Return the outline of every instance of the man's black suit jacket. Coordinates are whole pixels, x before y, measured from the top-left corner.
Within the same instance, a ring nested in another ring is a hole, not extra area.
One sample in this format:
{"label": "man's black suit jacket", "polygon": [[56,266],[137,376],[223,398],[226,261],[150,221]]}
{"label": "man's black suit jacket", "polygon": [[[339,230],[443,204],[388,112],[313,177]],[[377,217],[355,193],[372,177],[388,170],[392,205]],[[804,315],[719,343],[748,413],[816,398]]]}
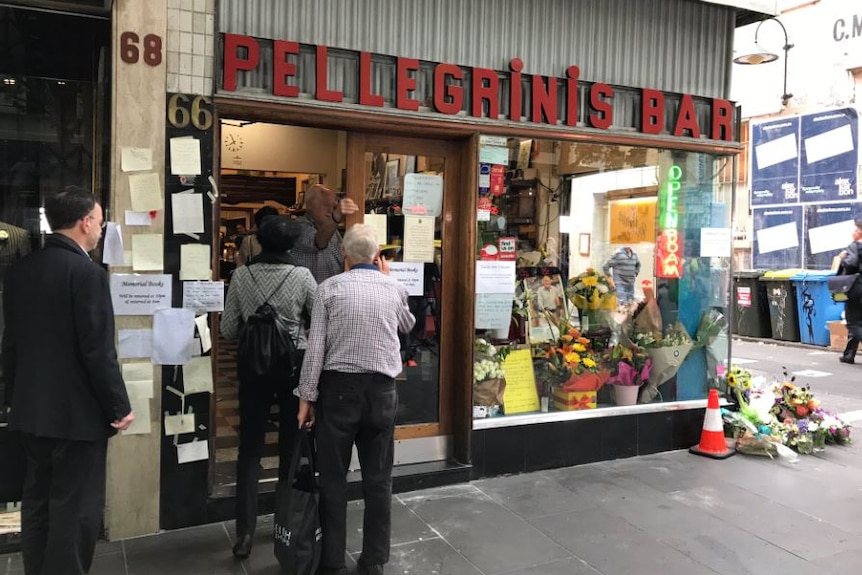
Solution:
{"label": "man's black suit jacket", "polygon": [[3,293],[6,324],[2,345],[3,366],[12,407],[10,427],[36,436],[88,441],[103,439],[117,432],[109,425],[132,411],[118,363],[114,342],[114,319],[107,274],[75,242],[58,233],[47,237],[45,247],[16,263],[8,272]]}

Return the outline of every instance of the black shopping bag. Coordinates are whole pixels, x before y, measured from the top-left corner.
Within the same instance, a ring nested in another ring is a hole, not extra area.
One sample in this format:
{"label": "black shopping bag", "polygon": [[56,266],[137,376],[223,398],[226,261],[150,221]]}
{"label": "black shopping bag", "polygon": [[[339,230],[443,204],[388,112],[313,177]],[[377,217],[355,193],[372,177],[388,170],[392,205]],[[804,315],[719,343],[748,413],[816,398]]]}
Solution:
{"label": "black shopping bag", "polygon": [[[287,478],[277,484],[274,533],[274,552],[284,574],[291,575],[314,575],[320,562],[322,547],[322,538],[318,510],[319,491],[315,475],[314,462],[307,431],[302,430],[297,436],[293,449],[291,462]],[[297,468],[303,447],[309,456],[309,466],[302,470]]]}
{"label": "black shopping bag", "polygon": [[860,282],[860,274],[851,274],[847,275],[838,275],[827,278],[827,286],[834,302],[854,301],[858,303],[862,300],[862,282]]}

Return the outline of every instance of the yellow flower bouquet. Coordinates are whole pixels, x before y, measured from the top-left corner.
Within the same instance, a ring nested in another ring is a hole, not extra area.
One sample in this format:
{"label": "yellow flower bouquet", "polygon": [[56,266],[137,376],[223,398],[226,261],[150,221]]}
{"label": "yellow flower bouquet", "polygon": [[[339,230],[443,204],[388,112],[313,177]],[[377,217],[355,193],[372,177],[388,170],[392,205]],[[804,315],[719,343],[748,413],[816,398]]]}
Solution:
{"label": "yellow flower bouquet", "polygon": [[586,271],[569,279],[566,289],[566,295],[575,307],[582,310],[616,309],[616,304],[615,290],[609,278],[604,274],[598,272],[593,268],[588,268]]}
{"label": "yellow flower bouquet", "polygon": [[564,391],[594,391],[599,389],[607,380],[609,373],[601,364],[598,356],[592,349],[589,339],[581,336],[580,331],[569,323],[568,319],[564,318],[558,322],[559,334],[558,339],[545,347],[545,368],[549,382],[553,385],[561,387]]}

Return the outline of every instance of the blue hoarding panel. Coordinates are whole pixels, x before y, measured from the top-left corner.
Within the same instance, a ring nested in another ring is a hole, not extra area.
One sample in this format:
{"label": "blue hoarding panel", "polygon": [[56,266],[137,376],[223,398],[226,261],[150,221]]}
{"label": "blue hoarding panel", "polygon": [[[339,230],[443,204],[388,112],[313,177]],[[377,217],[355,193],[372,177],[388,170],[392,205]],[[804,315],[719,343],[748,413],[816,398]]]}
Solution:
{"label": "blue hoarding panel", "polygon": [[797,268],[801,266],[802,232],[802,206],[779,206],[772,208],[753,208],[753,229],[754,233],[753,250],[753,268],[770,270],[775,269]]}
{"label": "blue hoarding panel", "polygon": [[801,120],[800,194],[802,202],[816,202],[850,200],[856,200],[858,191],[856,171],[858,159],[858,116],[855,110],[847,108],[816,114],[803,115]]}
{"label": "blue hoarding panel", "polygon": [[862,202],[845,202],[841,203],[805,205],[805,269],[829,269],[833,258],[837,254],[852,241],[851,235],[854,228],[854,219],[862,217]]}
{"label": "blue hoarding panel", "polygon": [[752,159],[751,202],[753,206],[762,205],[795,203],[799,201],[798,181],[799,159],[799,116],[753,125],[752,130]]}

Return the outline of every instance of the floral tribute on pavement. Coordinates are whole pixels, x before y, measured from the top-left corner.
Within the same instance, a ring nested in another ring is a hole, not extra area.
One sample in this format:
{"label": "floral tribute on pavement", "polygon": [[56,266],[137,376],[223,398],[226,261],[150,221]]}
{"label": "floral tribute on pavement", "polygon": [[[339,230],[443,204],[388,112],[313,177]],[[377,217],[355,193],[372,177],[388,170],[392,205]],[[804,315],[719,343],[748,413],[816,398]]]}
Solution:
{"label": "floral tribute on pavement", "polygon": [[797,385],[794,377],[785,372],[780,380],[770,383],[763,377],[753,377],[750,371],[733,365],[726,376],[729,390],[734,394],[739,407],[739,411],[722,410],[723,419],[737,442],[737,450],[743,453],[771,456],[794,456],[793,452],[807,454],[823,451],[827,445],[845,445],[850,443],[850,426],[833,413],[823,409],[809,387]]}

